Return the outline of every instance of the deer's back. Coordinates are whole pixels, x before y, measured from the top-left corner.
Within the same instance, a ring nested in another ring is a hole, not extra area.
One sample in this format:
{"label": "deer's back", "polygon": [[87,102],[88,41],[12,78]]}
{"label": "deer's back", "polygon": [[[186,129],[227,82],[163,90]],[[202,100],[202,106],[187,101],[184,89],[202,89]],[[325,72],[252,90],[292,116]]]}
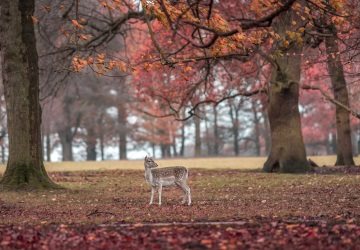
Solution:
{"label": "deer's back", "polygon": [[158,168],[152,169],[152,174],[155,179],[164,178],[174,177],[177,180],[181,180],[186,179],[188,175],[188,171],[186,167],[180,166],[173,166],[175,167],[170,167]]}

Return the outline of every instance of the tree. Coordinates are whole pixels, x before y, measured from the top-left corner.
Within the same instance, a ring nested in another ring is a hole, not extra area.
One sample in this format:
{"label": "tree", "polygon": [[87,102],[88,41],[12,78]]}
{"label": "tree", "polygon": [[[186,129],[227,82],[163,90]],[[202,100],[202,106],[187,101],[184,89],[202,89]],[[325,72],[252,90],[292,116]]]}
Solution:
{"label": "tree", "polygon": [[[300,116],[298,108],[300,73],[302,46],[297,39],[302,34],[296,30],[302,28],[302,23],[299,11],[291,8],[296,1],[292,1],[280,1],[276,3],[275,8],[265,8],[266,15],[260,18],[252,20],[248,18],[238,19],[240,23],[239,28],[230,29],[230,25],[219,12],[211,9],[205,10],[199,6],[191,7],[180,1],[175,8],[161,1],[157,10],[156,4],[148,5],[143,2],[148,11],[156,13],[157,17],[177,35],[183,39],[184,46],[193,46],[194,51],[198,49],[197,58],[186,56],[186,49],[180,50],[183,57],[171,58],[175,53],[167,53],[159,48],[160,41],[152,34],[152,39],[164,64],[168,64],[189,62],[199,60],[209,61],[209,57],[232,59],[234,55],[246,57],[252,52],[253,45],[267,45],[262,42],[265,35],[274,38],[274,59],[268,58],[272,63],[273,69],[271,80],[269,96],[269,118],[271,130],[272,148],[268,159],[264,166],[264,171],[270,172],[277,170],[284,172],[303,172],[310,169],[307,160],[301,130]],[[194,105],[194,109],[201,103],[218,103],[219,98],[212,96],[209,85],[209,81],[204,81],[204,87],[207,98]],[[268,31],[248,32],[248,37],[243,32],[258,27],[267,27],[271,25],[276,34]],[[256,12],[262,12],[262,1],[256,1]],[[196,36],[187,36],[183,34],[199,34]],[[209,74],[205,74],[205,78],[209,79]],[[203,37],[201,32],[208,34]],[[178,60],[185,57],[190,59]],[[186,11],[187,7],[193,11]],[[193,28],[192,33],[187,30]],[[294,148],[288,146],[290,142]],[[210,52],[205,48],[211,48]],[[258,94],[261,91],[253,91]],[[220,99],[220,102],[228,98]],[[286,53],[292,54],[287,56]]]}
{"label": "tree", "polygon": [[[346,80],[343,67],[339,53],[339,49],[336,41],[337,31],[335,26],[332,22],[328,26],[328,30],[331,35],[325,37],[325,44],[327,55],[327,64],[330,75],[331,82],[335,100],[340,102],[345,105],[349,107],[349,100]],[[337,157],[335,165],[346,165],[348,166],[355,165],[353,158],[350,123],[349,112],[341,107],[337,105],[336,109],[337,149]]]}
{"label": "tree", "polygon": [[[305,172],[311,169],[306,158],[306,154],[301,129],[300,113],[298,108],[301,67],[302,44],[294,40],[289,43],[285,39],[279,47],[279,55],[274,58],[270,84],[268,115],[271,131],[271,150],[267,160],[264,165],[263,170],[267,172],[278,170],[282,172]],[[282,13],[273,25],[274,30],[282,37],[290,40],[288,31],[293,31],[293,23],[301,23],[301,18],[292,10],[287,12]]]}
{"label": "tree", "polygon": [[4,89],[7,112],[7,119],[9,138],[9,158],[4,175],[0,183],[3,188],[15,189],[24,188],[54,188],[58,186],[50,180],[47,174],[43,163],[41,137],[41,111],[39,99],[39,83],[38,60],[34,30],[34,26],[32,18],[35,5],[34,0],[5,0],[0,2],[0,49]]}

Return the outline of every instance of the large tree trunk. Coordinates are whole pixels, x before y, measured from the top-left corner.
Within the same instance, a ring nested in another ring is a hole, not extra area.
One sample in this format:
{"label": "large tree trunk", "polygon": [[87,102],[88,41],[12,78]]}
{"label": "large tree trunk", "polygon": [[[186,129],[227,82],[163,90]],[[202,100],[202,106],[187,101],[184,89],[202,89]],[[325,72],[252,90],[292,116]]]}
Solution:
{"label": "large tree trunk", "polygon": [[4,164],[6,162],[5,157],[6,159],[5,154],[5,150],[4,139],[6,135],[6,130],[4,129],[3,128],[0,132],[0,138],[1,154],[1,163]]}
{"label": "large tree trunk", "polygon": [[[345,106],[349,106],[349,103],[347,86],[344,74],[343,67],[339,53],[339,49],[336,40],[337,31],[334,25],[330,24],[329,30],[334,36],[326,36],[325,41],[327,56],[327,63],[328,69],[330,76],[335,100],[345,105]],[[337,159],[335,165],[345,165],[349,166],[354,165],[351,136],[351,131],[349,115],[348,111],[336,105],[336,124],[337,134],[336,138],[337,142]]]}
{"label": "large tree trunk", "polygon": [[31,18],[34,12],[34,0],[0,0],[0,41],[2,72],[7,112],[7,119],[9,138],[9,157],[7,167],[1,182],[2,188],[15,189],[54,188],[58,186],[51,181],[47,174],[43,164],[42,154],[41,133],[41,110],[39,100],[39,89],[38,58],[33,23]]}
{"label": "large tree trunk", "polygon": [[271,132],[270,131],[270,127],[268,115],[266,111],[264,112],[263,110],[264,126],[264,134],[263,134],[265,142],[265,155],[268,155],[270,153],[271,147],[271,136],[269,136]]}
{"label": "large tree trunk", "polygon": [[[302,47],[295,42],[288,48],[277,48],[283,51],[283,56],[275,56],[271,79],[269,98],[268,114],[271,132],[271,150],[268,158],[264,165],[263,170],[267,172],[279,171],[289,173],[298,173],[310,170],[310,166],[306,158],[306,154],[301,129],[301,121],[298,107],[299,91],[299,85],[301,69],[301,59]],[[280,16],[274,26],[275,31],[282,37],[286,38],[286,32],[292,28],[292,22],[295,21],[300,24],[299,19],[293,11],[288,11]],[[292,56],[284,56],[288,53]]]}

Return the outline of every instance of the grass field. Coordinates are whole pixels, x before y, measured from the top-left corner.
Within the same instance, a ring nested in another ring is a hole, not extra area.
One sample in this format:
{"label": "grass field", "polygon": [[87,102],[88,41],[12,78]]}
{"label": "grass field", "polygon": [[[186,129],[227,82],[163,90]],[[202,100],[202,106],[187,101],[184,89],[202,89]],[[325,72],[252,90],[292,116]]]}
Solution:
{"label": "grass field", "polygon": [[[157,161],[160,167],[168,166],[181,165],[191,168],[210,169],[257,169],[261,168],[266,160],[266,157],[217,157],[212,158],[187,158],[165,159],[161,159]],[[50,172],[67,171],[76,171],[99,170],[113,170],[117,169],[130,170],[139,170],[144,168],[143,164],[143,160],[132,160],[126,161],[97,161],[89,162],[91,161],[75,162],[45,162],[46,169]],[[330,166],[334,164],[336,157],[334,156],[310,156],[311,159],[321,166],[326,165]],[[5,166],[0,164],[0,173],[4,173]],[[360,157],[355,157],[355,161],[357,165],[360,165]]]}
{"label": "grass field", "polygon": [[[28,192],[0,192],[0,248],[64,249],[222,249],[359,249],[360,241],[360,170],[350,173],[290,174],[264,173],[260,170],[265,158],[237,158],[210,158],[159,160],[159,166],[182,165],[190,166],[189,185],[192,189],[192,206],[180,205],[180,190],[166,188],[163,192],[163,206],[149,205],[150,188],[144,181],[143,161],[75,162],[53,163],[47,165],[50,177],[66,189],[60,190]],[[329,165],[334,162],[334,157],[310,157],[320,165]]]}
{"label": "grass field", "polygon": [[65,190],[33,192],[2,192],[0,202],[0,224],[73,223],[83,224],[117,222],[128,223],[161,222],[224,221],[231,221],[245,219],[253,219],[258,216],[286,218],[291,217],[318,217],[333,218],[337,216],[350,215],[360,218],[360,175],[338,174],[304,174],[300,175],[282,174],[268,174],[255,170],[214,170],[194,169],[190,171],[189,185],[192,190],[193,203],[191,207],[180,205],[181,193],[178,189],[165,189],[163,195],[163,206],[154,205],[149,207],[150,187],[145,183],[143,170],[117,170],[95,171],[59,172],[50,173],[50,177],[56,182],[66,188]]}

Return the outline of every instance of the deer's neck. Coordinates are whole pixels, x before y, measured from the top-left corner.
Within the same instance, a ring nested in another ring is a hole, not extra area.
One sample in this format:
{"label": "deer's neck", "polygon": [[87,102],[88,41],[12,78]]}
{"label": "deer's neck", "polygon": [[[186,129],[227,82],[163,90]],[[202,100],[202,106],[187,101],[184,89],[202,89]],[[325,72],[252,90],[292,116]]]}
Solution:
{"label": "deer's neck", "polygon": [[151,184],[153,180],[153,176],[150,168],[146,168],[145,171],[145,178],[147,182]]}

